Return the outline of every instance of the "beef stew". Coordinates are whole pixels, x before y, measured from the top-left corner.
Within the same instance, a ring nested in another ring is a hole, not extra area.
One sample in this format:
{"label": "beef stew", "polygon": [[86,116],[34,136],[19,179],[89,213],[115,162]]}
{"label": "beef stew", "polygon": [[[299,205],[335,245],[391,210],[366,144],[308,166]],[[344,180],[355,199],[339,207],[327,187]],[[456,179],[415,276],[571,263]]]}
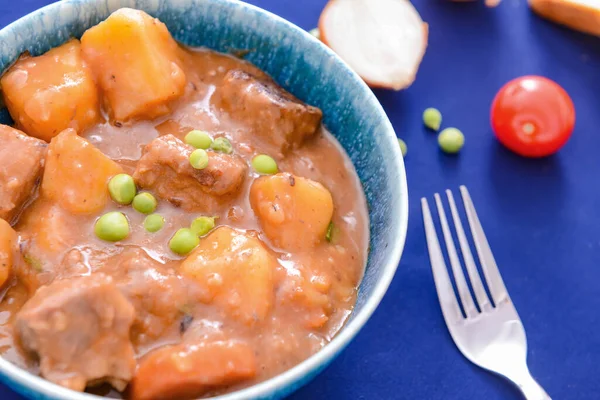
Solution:
{"label": "beef stew", "polygon": [[[367,255],[368,219],[364,194],[350,160],[321,123],[322,111],[295,98],[252,64],[232,56],[204,49],[187,48],[176,43],[163,23],[140,11],[122,8],[82,35],[38,57],[25,54],[1,77],[2,94],[16,127],[0,126],[0,355],[15,364],[64,387],[111,397],[144,400],[200,398],[235,391],[277,375],[316,353],[336,335],[352,311]],[[268,168],[261,168],[256,156],[268,161]]]}

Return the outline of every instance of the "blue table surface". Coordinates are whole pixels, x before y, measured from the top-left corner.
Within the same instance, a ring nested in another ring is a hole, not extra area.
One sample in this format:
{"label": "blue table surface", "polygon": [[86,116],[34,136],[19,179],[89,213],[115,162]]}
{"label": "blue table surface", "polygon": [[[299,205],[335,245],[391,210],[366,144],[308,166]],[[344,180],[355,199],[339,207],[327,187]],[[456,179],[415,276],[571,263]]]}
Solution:
{"label": "blue table surface", "polygon": [[[594,174],[600,170],[600,40],[561,28],[532,15],[525,0],[505,0],[497,9],[487,9],[480,3],[454,4],[439,0],[415,0],[415,5],[430,28],[429,46],[415,83],[403,92],[375,91],[398,133],[408,144],[409,152],[406,161],[410,199],[410,217],[407,242],[398,272],[379,308],[359,335],[329,368],[290,399],[518,399],[520,395],[509,383],[470,364],[456,349],[445,327],[433,283],[421,219],[420,198],[464,183],[469,187],[507,287],[523,321],[528,337],[530,370],[554,399],[600,399],[600,380],[597,366],[600,359],[600,186]],[[577,112],[576,128],[570,141],[556,156],[537,160],[520,158],[502,148],[494,138],[489,125],[489,107],[494,94],[508,79],[527,74],[542,74],[560,83],[572,96]],[[431,105],[444,113],[444,126],[458,126],[466,135],[466,146],[458,157],[450,157],[438,152],[435,135],[422,129],[421,111]],[[306,29],[314,28],[326,0],[252,0],[255,4],[279,15]],[[49,0],[0,0],[0,27],[50,2]],[[16,400],[21,398],[0,386],[0,399]]]}

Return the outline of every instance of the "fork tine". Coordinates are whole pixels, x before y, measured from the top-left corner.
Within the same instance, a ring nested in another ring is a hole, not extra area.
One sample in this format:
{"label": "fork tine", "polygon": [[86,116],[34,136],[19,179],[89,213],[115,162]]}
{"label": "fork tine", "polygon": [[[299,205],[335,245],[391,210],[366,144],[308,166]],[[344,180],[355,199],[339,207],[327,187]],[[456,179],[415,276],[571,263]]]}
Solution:
{"label": "fork tine", "polygon": [[509,298],[507,291],[499,271],[490,247],[474,207],[472,200],[466,187],[461,185],[460,188],[469,224],[480,261],[492,298],[496,306],[502,302]]}
{"label": "fork tine", "polygon": [[462,223],[457,210],[456,204],[454,200],[452,192],[450,190],[446,190],[446,192],[450,206],[451,212],[465,263],[472,287],[480,309],[481,311],[492,309],[479,274],[476,267],[470,247],[466,238]]}
{"label": "fork tine", "polygon": [[426,199],[422,197],[421,202],[426,236],[434,280],[442,312],[447,325],[454,324],[463,319],[448,273],[439,243],[428,204]]}
{"label": "fork tine", "polygon": [[465,278],[452,236],[449,227],[439,193],[435,193],[434,197],[435,199],[445,241],[449,256],[450,261],[456,284],[457,290],[467,317],[468,318],[474,317],[477,313],[474,303],[467,284]]}

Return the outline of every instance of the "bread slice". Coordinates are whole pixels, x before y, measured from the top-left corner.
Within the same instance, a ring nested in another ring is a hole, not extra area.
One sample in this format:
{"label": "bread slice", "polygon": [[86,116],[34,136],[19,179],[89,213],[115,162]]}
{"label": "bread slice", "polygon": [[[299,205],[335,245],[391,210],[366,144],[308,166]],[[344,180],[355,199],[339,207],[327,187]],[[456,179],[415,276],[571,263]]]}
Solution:
{"label": "bread slice", "polygon": [[533,11],[542,17],[576,30],[590,34],[600,36],[600,0],[529,0],[529,4]]}

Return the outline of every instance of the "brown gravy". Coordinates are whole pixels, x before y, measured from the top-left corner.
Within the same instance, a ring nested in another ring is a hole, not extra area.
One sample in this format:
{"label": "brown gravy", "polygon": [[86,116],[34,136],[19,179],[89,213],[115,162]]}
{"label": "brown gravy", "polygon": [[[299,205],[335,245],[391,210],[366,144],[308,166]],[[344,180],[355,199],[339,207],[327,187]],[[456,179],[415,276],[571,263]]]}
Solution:
{"label": "brown gravy", "polygon": [[[258,232],[258,236],[276,256],[278,263],[274,272],[274,304],[267,318],[257,324],[247,325],[232,318],[216,306],[199,302],[194,283],[177,272],[183,259],[169,250],[168,243],[175,231],[201,214],[188,212],[160,199],[157,211],[165,217],[167,223],[158,233],[150,234],[142,228],[144,215],[110,201],[102,212],[94,215],[72,215],[41,196],[25,209],[16,225],[22,252],[30,262],[28,274],[22,274],[8,286],[0,303],[0,355],[13,363],[34,373],[39,373],[38,361],[19,348],[13,336],[13,322],[17,313],[30,297],[30,290],[60,279],[102,273],[112,277],[117,285],[122,285],[129,296],[144,305],[145,313],[137,314],[131,333],[136,359],[141,359],[152,350],[168,344],[178,344],[190,337],[234,339],[248,344],[255,352],[258,368],[255,378],[207,392],[205,396],[238,390],[277,375],[317,352],[333,338],[352,311],[367,255],[368,219],[364,196],[352,164],[335,140],[325,129],[286,155],[276,155],[267,147],[253,140],[251,130],[233,119],[216,104],[215,99],[222,89],[220,85],[227,71],[235,69],[246,71],[260,77],[266,76],[251,64],[230,56],[203,49],[182,49],[181,57],[187,82],[184,95],[176,101],[170,114],[156,119],[118,125],[102,122],[83,133],[83,137],[122,166],[126,173],[132,174],[146,144],[162,135],[171,134],[181,139],[192,129],[201,129],[215,136],[228,136],[236,153],[248,163],[256,153],[270,153],[276,158],[280,170],[319,182],[331,192],[334,204],[335,240],[331,243],[324,242],[309,251],[287,252],[273,245],[263,234],[249,201],[249,188],[258,175],[249,167],[242,189],[233,202],[217,212],[217,225]],[[126,240],[113,245],[102,241],[94,235],[93,224],[98,216],[112,210],[126,211],[132,231]],[[120,393],[106,385],[88,390],[101,395],[120,397]]]}

